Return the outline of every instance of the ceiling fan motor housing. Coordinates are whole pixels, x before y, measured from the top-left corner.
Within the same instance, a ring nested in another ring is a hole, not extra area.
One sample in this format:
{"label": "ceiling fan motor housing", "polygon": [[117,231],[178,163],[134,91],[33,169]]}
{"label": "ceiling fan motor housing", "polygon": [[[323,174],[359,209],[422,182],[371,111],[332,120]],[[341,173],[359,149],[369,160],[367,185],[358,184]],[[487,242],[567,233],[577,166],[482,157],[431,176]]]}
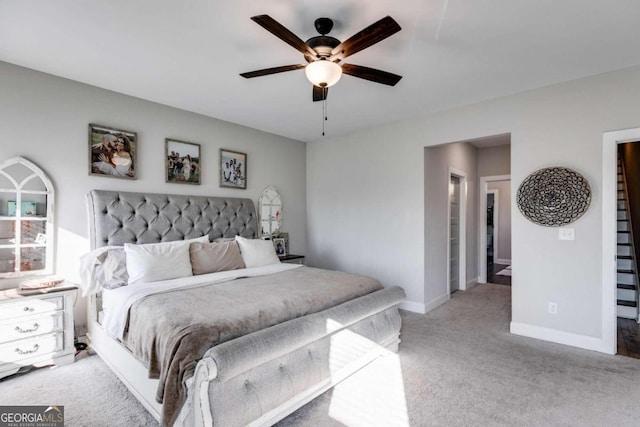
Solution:
{"label": "ceiling fan motor housing", "polygon": [[317,58],[313,58],[309,55],[305,55],[306,61],[311,62],[320,58],[325,58],[331,55],[331,51],[341,43],[338,39],[330,36],[323,35],[321,36],[316,36],[309,39],[306,42],[307,45],[317,52],[318,56]]}

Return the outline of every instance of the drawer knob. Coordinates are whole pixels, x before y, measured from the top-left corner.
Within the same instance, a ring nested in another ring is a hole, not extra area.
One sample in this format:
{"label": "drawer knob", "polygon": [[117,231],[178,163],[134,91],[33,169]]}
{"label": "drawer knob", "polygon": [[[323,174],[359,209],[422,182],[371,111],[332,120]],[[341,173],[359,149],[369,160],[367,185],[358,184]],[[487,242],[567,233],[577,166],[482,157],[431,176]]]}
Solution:
{"label": "drawer knob", "polygon": [[38,351],[39,347],[39,345],[38,344],[34,344],[32,350],[21,350],[20,348],[16,348],[15,351],[16,352],[22,355],[34,353]]}
{"label": "drawer knob", "polygon": [[19,326],[16,326],[15,329],[17,332],[22,333],[28,333],[36,331],[39,327],[39,325],[38,323],[34,323],[32,328],[30,329],[23,329]]}
{"label": "drawer knob", "polygon": [[23,311],[28,312],[34,311],[34,308],[26,306],[23,309]]}

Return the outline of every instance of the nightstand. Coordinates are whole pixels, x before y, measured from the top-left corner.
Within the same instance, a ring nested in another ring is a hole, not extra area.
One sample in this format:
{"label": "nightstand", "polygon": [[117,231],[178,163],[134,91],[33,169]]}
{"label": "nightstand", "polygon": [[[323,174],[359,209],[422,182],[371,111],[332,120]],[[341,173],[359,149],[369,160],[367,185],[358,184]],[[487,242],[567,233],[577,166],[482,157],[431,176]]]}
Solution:
{"label": "nightstand", "polygon": [[290,254],[290,255],[279,256],[279,258],[282,263],[303,264],[304,264],[304,262],[305,256],[301,255]]}
{"label": "nightstand", "polygon": [[0,291],[0,378],[16,373],[25,366],[65,365],[75,360],[73,307],[77,290],[71,286],[34,290],[24,290],[12,289]]}

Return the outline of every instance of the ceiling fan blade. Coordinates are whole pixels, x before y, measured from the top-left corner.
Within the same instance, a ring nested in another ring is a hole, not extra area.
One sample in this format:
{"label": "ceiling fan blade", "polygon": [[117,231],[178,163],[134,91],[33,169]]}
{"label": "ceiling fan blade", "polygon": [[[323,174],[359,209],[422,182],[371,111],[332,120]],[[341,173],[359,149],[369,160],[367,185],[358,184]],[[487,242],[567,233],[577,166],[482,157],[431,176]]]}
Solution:
{"label": "ceiling fan blade", "polygon": [[326,87],[321,87],[313,85],[313,100],[314,102],[318,101],[322,101],[326,99],[328,95],[328,88]]}
{"label": "ceiling fan blade", "polygon": [[310,55],[314,58],[317,58],[317,53],[303,41],[293,33],[268,15],[259,15],[250,18],[256,23],[305,55]]}
{"label": "ceiling fan blade", "polygon": [[359,32],[343,42],[331,51],[331,60],[345,58],[373,45],[383,40],[401,30],[400,26],[392,17],[388,16],[378,21]]}
{"label": "ceiling fan blade", "polygon": [[293,64],[295,65],[290,65],[270,68],[266,69],[257,70],[249,72],[241,73],[240,76],[247,78],[259,77],[262,76],[284,72],[289,71],[301,69],[307,66],[303,64]]}
{"label": "ceiling fan blade", "polygon": [[362,66],[344,63],[342,66],[342,72],[345,74],[375,82],[387,85],[394,86],[399,82],[402,76],[380,70]]}

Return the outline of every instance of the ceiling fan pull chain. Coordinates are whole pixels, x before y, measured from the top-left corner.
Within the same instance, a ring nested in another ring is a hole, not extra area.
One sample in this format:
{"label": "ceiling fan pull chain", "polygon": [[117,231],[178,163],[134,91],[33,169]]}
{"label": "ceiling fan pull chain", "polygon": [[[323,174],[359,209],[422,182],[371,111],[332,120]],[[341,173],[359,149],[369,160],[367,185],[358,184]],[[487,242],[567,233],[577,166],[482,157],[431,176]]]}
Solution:
{"label": "ceiling fan pull chain", "polygon": [[325,136],[325,127],[326,113],[325,115],[326,109],[326,97],[323,101],[322,123],[322,136]]}
{"label": "ceiling fan pull chain", "polygon": [[323,131],[322,132],[322,136],[325,136],[325,123],[328,119],[328,103],[327,99],[328,89],[329,88],[323,87],[323,114],[322,127]]}
{"label": "ceiling fan pull chain", "polygon": [[328,120],[328,99],[327,101],[328,95],[328,89],[329,88],[325,87],[323,89],[324,98],[325,108],[324,121]]}

